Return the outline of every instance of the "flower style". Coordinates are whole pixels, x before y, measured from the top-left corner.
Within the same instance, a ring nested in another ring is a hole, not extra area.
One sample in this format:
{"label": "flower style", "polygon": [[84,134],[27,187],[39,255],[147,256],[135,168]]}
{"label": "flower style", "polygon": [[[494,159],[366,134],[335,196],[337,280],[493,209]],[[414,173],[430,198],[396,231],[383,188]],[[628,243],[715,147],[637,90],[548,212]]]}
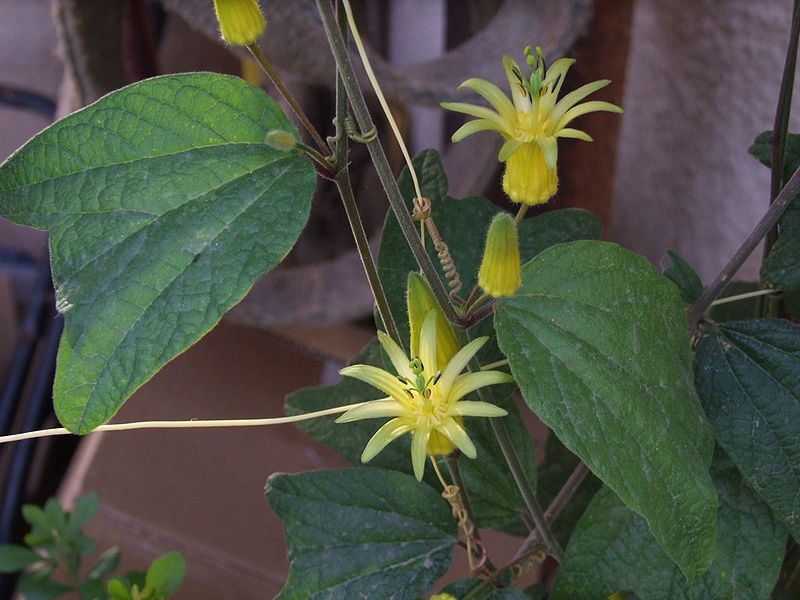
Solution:
{"label": "flower style", "polygon": [[516,62],[507,55],[503,55],[503,63],[511,91],[511,100],[495,85],[483,79],[471,78],[462,83],[460,87],[472,90],[489,102],[494,109],[466,103],[442,103],[444,108],[476,117],[457,130],[451,138],[455,143],[478,131],[491,130],[500,133],[505,140],[497,160],[507,163],[503,179],[503,189],[512,201],[531,205],[545,203],[555,194],[558,184],[557,167],[557,138],[571,138],[592,142],[591,137],[583,131],[567,127],[576,117],[598,111],[621,113],[623,109],[611,103],[600,101],[581,102],[584,98],[608,85],[610,80],[599,80],[582,86],[557,100],[568,69],[576,61],[568,58],[557,59],[548,69],[545,65],[541,48],[537,47],[534,56],[529,46],[525,51],[531,74],[529,78],[525,78]]}
{"label": "flower style", "polygon": [[481,387],[514,381],[510,375],[499,371],[485,371],[461,374],[467,364],[489,338],[483,337],[472,341],[457,352],[441,371],[437,366],[436,310],[431,310],[426,317],[420,333],[419,356],[409,359],[398,345],[383,332],[378,332],[379,340],[398,375],[370,365],[352,365],[341,370],[340,374],[364,381],[387,393],[388,397],[372,401],[350,410],[336,420],[341,423],[371,418],[393,417],[379,428],[366,445],[361,456],[362,462],[368,462],[391,442],[406,433],[412,433],[411,455],[414,474],[419,481],[423,478],[426,456],[440,454],[434,434],[440,434],[471,459],[477,456],[476,448],[461,423],[461,417],[499,417],[507,414],[505,410],[490,403],[461,400],[469,393]]}

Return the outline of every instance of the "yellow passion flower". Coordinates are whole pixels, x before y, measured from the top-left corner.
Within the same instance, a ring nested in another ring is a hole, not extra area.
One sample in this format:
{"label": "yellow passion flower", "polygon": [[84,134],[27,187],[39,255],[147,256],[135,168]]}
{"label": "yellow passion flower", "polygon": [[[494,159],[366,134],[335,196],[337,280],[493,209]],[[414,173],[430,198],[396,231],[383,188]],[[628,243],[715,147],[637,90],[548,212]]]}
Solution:
{"label": "yellow passion flower", "polygon": [[[340,370],[342,375],[359,379],[379,389],[388,396],[351,409],[336,420],[341,423],[372,418],[391,418],[372,437],[364,448],[361,458],[362,462],[368,462],[392,441],[407,433],[412,434],[411,455],[414,474],[418,480],[422,480],[427,455],[442,454],[442,449],[455,446],[471,459],[476,457],[476,449],[461,422],[461,417],[499,417],[507,414],[505,410],[495,405],[484,402],[463,400],[466,395],[481,387],[514,381],[509,374],[498,371],[484,371],[473,373],[462,373],[468,363],[489,338],[483,337],[472,341],[459,350],[446,365],[439,366],[437,359],[437,311],[431,310],[425,318],[419,337],[419,357],[409,358],[395,342],[382,332],[378,332],[379,340],[397,374],[369,365],[353,365]],[[443,444],[439,436],[449,443]]]}
{"label": "yellow passion flower", "polygon": [[497,158],[507,166],[503,178],[503,189],[512,201],[532,205],[545,203],[555,194],[558,184],[557,167],[557,138],[571,138],[587,141],[593,141],[587,133],[567,126],[576,118],[587,113],[599,111],[621,113],[623,109],[611,103],[602,101],[581,102],[589,95],[607,86],[610,80],[599,80],[582,86],[558,99],[567,71],[575,61],[568,58],[557,59],[548,69],[543,59],[541,48],[537,47],[535,55],[526,47],[526,56],[531,73],[530,77],[524,77],[517,63],[507,55],[503,55],[503,64],[511,92],[511,100],[494,84],[479,78],[468,79],[460,87],[470,89],[484,98],[493,108],[458,102],[441,104],[444,108],[476,117],[458,129],[451,138],[457,142],[478,131],[490,130],[498,132],[505,140]]}

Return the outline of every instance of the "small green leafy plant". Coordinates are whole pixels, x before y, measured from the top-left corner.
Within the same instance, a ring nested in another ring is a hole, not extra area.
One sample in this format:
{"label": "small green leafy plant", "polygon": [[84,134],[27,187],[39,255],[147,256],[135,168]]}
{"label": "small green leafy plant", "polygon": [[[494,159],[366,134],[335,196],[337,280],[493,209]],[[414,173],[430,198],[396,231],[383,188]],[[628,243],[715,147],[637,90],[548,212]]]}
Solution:
{"label": "small green leafy plant", "polygon": [[[503,190],[517,209],[511,213],[480,197],[454,198],[437,152],[409,156],[367,58],[348,0],[316,2],[338,69],[334,136],[322,139],[256,42],[266,25],[255,0],[214,0],[224,40],[249,49],[309,133],[307,146],[270,96],[238,78],[206,72],[150,78],[117,91],[45,129],[0,166],[0,215],[49,232],[57,304],[66,319],[54,387],[55,410],[66,430],[76,434],[148,426],[144,424],[106,424],[137,388],[202,336],[290,251],[308,220],[318,174],[336,184],[375,300],[377,337],[345,369],[336,385],[297,391],[286,398],[284,417],[237,421],[158,423],[159,428],[292,423],[358,466],[349,469],[269,476],[266,494],[284,526],[291,567],[281,600],[359,598],[410,600],[436,593],[437,600],[662,598],[781,599],[800,595],[800,329],[794,320],[800,295],[800,139],[785,130],[791,78],[785,76],[777,127],[757,139],[750,152],[772,169],[771,207],[716,279],[705,286],[688,262],[673,252],[671,267],[661,274],[641,256],[601,239],[601,223],[587,211],[561,208],[526,219],[529,206],[547,203],[558,192],[558,139],[592,140],[572,122],[591,111],[622,112],[611,102],[585,99],[611,83],[602,79],[561,94],[573,59],[546,61],[543,49],[525,49],[528,74],[509,56],[502,57],[511,97],[489,81],[473,78],[463,83],[482,103],[446,102],[444,108],[473,117],[454,133],[453,142],[486,130],[502,136]],[[57,568],[65,569],[80,592],[79,559],[94,547],[78,533],[91,499],[69,518],[52,506],[36,513],[34,547],[5,549],[8,569],[34,565],[22,583],[47,583]],[[369,246],[350,182],[350,142],[366,144],[390,205],[376,261]],[[119,600],[168,597],[181,581],[182,561],[168,554],[144,573],[111,580],[103,592]],[[350,33],[384,112],[407,159],[407,169],[395,180],[351,62],[348,40]],[[729,290],[731,276],[766,237],[762,277],[744,292]],[[501,565],[480,532],[491,527],[519,537],[515,557]],[[531,410],[549,429],[544,462],[539,465],[522,412]],[[523,591],[523,575],[549,558],[560,564],[554,580]],[[455,551],[465,552],[471,577],[442,586]],[[101,558],[87,581],[96,588],[117,559]],[[56,544],[51,531],[65,532],[74,519],[78,528]],[[2,438],[8,442],[53,433],[28,432]]]}
{"label": "small green leafy plant", "polygon": [[55,498],[50,498],[43,507],[29,504],[22,508],[23,517],[32,529],[24,537],[25,545],[10,544],[0,545],[0,573],[13,573],[24,570],[19,585],[19,591],[29,600],[44,600],[68,595],[86,600],[166,600],[178,589],[185,573],[185,563],[181,555],[173,551],[154,560],[146,572],[129,572],[123,577],[107,580],[118,567],[121,556],[120,550],[113,546],[98,556],[90,568],[84,568],[85,558],[96,553],[96,542],[83,533],[83,528],[96,514],[98,507],[98,497],[95,493],[79,497],[72,512],[65,511]]}

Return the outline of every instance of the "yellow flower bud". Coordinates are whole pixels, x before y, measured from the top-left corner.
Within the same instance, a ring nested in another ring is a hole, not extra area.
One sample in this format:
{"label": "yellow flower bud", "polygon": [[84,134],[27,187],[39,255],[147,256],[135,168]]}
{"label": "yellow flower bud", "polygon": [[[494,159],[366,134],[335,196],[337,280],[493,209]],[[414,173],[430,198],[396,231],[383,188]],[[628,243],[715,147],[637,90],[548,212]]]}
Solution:
{"label": "yellow flower bud", "polygon": [[257,0],[214,0],[214,6],[222,37],[224,41],[233,46],[246,46],[255,42],[267,26]]}
{"label": "yellow flower bud", "polygon": [[457,600],[455,597],[450,594],[446,593],[439,593],[441,594],[432,595],[431,600]]}
{"label": "yellow flower bud", "polygon": [[502,183],[504,191],[512,201],[532,205],[546,203],[556,193],[558,185],[558,178],[555,163],[551,168],[547,163],[545,156],[539,144],[532,142],[524,144],[511,154],[507,161]]}
{"label": "yellow flower bud", "polygon": [[518,244],[516,224],[513,218],[507,213],[500,213],[492,221],[488,230],[483,258],[478,275],[479,285],[488,294],[495,297],[508,296],[514,293],[521,285],[521,264]]}
{"label": "yellow flower bud", "polygon": [[415,272],[409,273],[407,288],[407,303],[410,331],[410,348],[412,357],[419,355],[420,334],[425,318],[432,309],[436,309],[436,337],[437,361],[438,365],[446,365],[460,348],[454,330],[440,309],[433,293],[423,276]]}
{"label": "yellow flower bud", "polygon": [[284,130],[270,130],[266,136],[266,144],[273,148],[282,151],[287,152],[295,148],[297,141],[293,135],[289,132]]}

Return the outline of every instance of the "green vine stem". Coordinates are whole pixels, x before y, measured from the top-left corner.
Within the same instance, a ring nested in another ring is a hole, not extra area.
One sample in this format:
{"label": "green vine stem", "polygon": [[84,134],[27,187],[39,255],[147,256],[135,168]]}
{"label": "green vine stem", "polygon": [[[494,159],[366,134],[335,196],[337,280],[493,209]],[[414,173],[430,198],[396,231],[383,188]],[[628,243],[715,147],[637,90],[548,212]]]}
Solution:
{"label": "green vine stem", "polygon": [[[354,197],[347,164],[348,156],[348,136],[345,130],[345,123],[347,116],[347,99],[341,74],[337,72],[336,99],[336,133],[334,155],[336,173],[334,180],[342,200],[360,258],[376,303],[378,313],[388,335],[402,348],[402,341],[391,311],[390,306],[378,274],[377,267],[370,249],[367,236]],[[343,35],[346,35],[346,23],[343,28]]]}
{"label": "green vine stem", "polygon": [[[770,187],[770,203],[774,201],[784,183],[784,170],[788,128],[791,109],[798,48],[798,37],[800,33],[800,1],[794,0],[793,5],[792,18],[789,38],[771,138],[773,142]],[[780,298],[776,296],[770,296],[766,298],[759,298],[756,302],[756,317],[777,317],[780,312]],[[779,235],[777,223],[770,228],[765,237],[761,262],[762,271],[771,250]]]}
{"label": "green vine stem", "polygon": [[[793,4],[792,20],[789,41],[784,66],[772,134],[773,148],[770,188],[770,201],[773,202],[780,192],[784,181],[783,176],[786,142],[791,105],[798,48],[798,38],[800,34],[800,0],[795,0]],[[777,227],[773,226],[765,238],[764,257],[765,259],[778,236]]]}
{"label": "green vine stem", "polygon": [[[555,497],[545,511],[544,515],[546,522],[550,525],[558,518],[563,510],[572,498],[590,471],[583,462],[579,462]],[[531,532],[521,545],[515,557],[521,557],[538,546],[541,540],[538,529]]]}
{"label": "green vine stem", "polygon": [[705,290],[689,311],[687,316],[690,332],[694,331],[708,308],[724,289],[741,266],[765,235],[779,220],[793,199],[800,191],[800,168],[798,168],[791,177],[770,206],[764,216],[754,228],[740,247],[723,268],[712,283]]}
{"label": "green vine stem", "polygon": [[347,168],[339,170],[335,177],[335,182],[343,203],[360,258],[366,274],[372,293],[375,299],[378,314],[388,335],[402,348],[403,344],[395,322],[384,290],[378,274],[376,264],[370,249],[367,236],[356,204]]}
{"label": "green vine stem", "polygon": [[[525,473],[509,435],[505,424],[502,419],[490,419],[489,421],[499,446],[522,497],[528,512],[548,551],[557,561],[561,562],[563,553],[548,523]],[[477,393],[481,401],[494,404],[491,391],[485,388],[478,388]],[[470,363],[469,368],[472,372],[479,372],[481,367],[477,360],[473,359]]]}
{"label": "green vine stem", "polygon": [[[392,210],[419,266],[431,287],[448,320],[461,327],[462,320],[452,303],[432,261],[421,243],[417,230],[407,209],[379,139],[372,139],[365,142],[380,180],[384,188]],[[368,132],[375,128],[363,95],[356,78],[344,40],[338,28],[332,5],[329,0],[316,0],[319,13],[357,123],[362,132]]]}
{"label": "green vine stem", "polygon": [[257,43],[246,46],[253,57],[263,70],[275,87],[288,103],[295,114],[323,154],[328,155],[331,151],[327,144],[310,121],[308,117],[296,99],[287,88],[274,68]]}

